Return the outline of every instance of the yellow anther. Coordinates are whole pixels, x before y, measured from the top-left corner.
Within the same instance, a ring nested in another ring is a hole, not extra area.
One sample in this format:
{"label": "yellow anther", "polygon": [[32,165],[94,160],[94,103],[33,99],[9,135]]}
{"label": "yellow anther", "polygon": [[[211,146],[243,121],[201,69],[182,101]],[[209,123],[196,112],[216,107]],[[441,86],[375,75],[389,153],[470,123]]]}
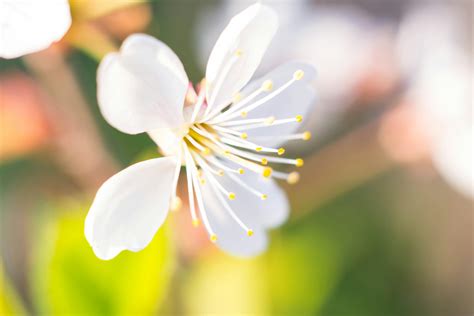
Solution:
{"label": "yellow anther", "polygon": [[261,164],[263,165],[267,165],[268,164],[268,160],[266,158],[262,158],[261,160]]}
{"label": "yellow anther", "polygon": [[247,232],[247,236],[251,237],[254,233],[252,229],[249,229]]}
{"label": "yellow anther", "polygon": [[287,178],[287,182],[290,184],[295,184],[299,181],[300,177],[299,173],[295,171],[296,172],[291,172],[288,176]]}
{"label": "yellow anther", "polygon": [[238,173],[242,175],[243,173],[244,175],[244,171],[245,172],[243,168],[239,168],[238,171]]}
{"label": "yellow anther", "polygon": [[248,134],[247,133],[243,133],[239,136],[243,139],[247,139],[248,138]]}
{"label": "yellow anther", "polygon": [[200,179],[200,182],[203,186],[206,182],[206,180],[204,179]]}
{"label": "yellow anther", "polygon": [[285,153],[285,149],[283,148],[279,148],[277,153],[278,153],[279,156],[283,155]]}
{"label": "yellow anther", "polygon": [[211,242],[215,243],[217,240],[217,235],[213,234],[210,236],[210,238]]}
{"label": "yellow anther", "polygon": [[304,163],[303,159],[299,158],[297,159],[296,159],[295,163],[296,167],[301,167],[305,164]]}
{"label": "yellow anther", "polygon": [[302,70],[298,70],[294,73],[293,78],[296,80],[301,80],[304,76],[304,71]]}
{"label": "yellow anther", "polygon": [[218,175],[220,176],[224,176],[225,172],[222,170],[218,170]]}
{"label": "yellow anther", "polygon": [[246,118],[248,113],[246,111],[242,111],[240,114],[240,115],[242,118]]}
{"label": "yellow anther", "polygon": [[264,169],[262,173],[263,176],[267,178],[271,176],[272,172],[272,168],[268,167],[264,168]]}
{"label": "yellow anther", "polygon": [[264,149],[261,147],[257,147],[254,149],[258,152],[262,151]]}
{"label": "yellow anther", "polygon": [[228,194],[229,201],[230,200],[235,200],[236,196],[235,193],[231,192]]}
{"label": "yellow anther", "polygon": [[303,133],[303,140],[307,141],[307,140],[311,139],[311,133],[308,131],[307,131]]}
{"label": "yellow anther", "polygon": [[226,155],[230,155],[232,153],[228,150],[224,150],[224,154]]}
{"label": "yellow anther", "polygon": [[243,51],[241,49],[237,49],[235,52],[235,54],[238,58],[239,57],[243,55]]}
{"label": "yellow anther", "polygon": [[182,205],[182,200],[178,197],[177,196],[173,198],[171,204],[171,210],[173,211],[177,211],[181,209]]}
{"label": "yellow anther", "polygon": [[267,194],[263,194],[260,196],[261,200],[266,200],[267,198]]}
{"label": "yellow anther", "polygon": [[302,122],[303,118],[303,116],[301,115],[297,115],[295,118],[297,122]]}
{"label": "yellow anther", "polygon": [[195,218],[192,222],[192,224],[194,227],[198,227],[200,224],[200,220],[196,218],[196,220]]}
{"label": "yellow anther", "polygon": [[273,82],[271,80],[267,80],[263,82],[261,87],[263,90],[268,92],[272,90],[273,88]]}
{"label": "yellow anther", "polygon": [[241,93],[236,93],[233,97],[233,103],[235,103],[239,102],[242,98],[242,97]]}
{"label": "yellow anther", "polygon": [[211,154],[211,150],[208,148],[206,147],[200,152],[204,155],[209,155]]}
{"label": "yellow anther", "polygon": [[270,116],[272,117],[268,117],[265,121],[265,124],[268,125],[270,125],[274,123],[275,119],[275,118],[274,116]]}

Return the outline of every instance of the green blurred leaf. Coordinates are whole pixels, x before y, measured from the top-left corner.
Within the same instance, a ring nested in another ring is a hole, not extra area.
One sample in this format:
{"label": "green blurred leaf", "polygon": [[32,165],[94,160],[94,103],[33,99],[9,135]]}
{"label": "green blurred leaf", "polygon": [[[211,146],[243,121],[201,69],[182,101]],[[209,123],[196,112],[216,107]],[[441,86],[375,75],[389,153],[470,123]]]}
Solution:
{"label": "green blurred leaf", "polygon": [[89,206],[82,203],[67,203],[60,206],[55,213],[58,217],[50,216],[40,221],[41,227],[35,242],[36,256],[34,261],[36,265],[33,269],[34,283],[34,296],[40,314],[55,315],[77,314],[88,315],[149,315],[155,313],[166,293],[174,267],[174,257],[173,250],[169,242],[166,228],[161,228],[150,245],[144,250],[138,253],[124,252],[111,261],[102,261],[94,255],[84,236],[84,224],[85,212]]}

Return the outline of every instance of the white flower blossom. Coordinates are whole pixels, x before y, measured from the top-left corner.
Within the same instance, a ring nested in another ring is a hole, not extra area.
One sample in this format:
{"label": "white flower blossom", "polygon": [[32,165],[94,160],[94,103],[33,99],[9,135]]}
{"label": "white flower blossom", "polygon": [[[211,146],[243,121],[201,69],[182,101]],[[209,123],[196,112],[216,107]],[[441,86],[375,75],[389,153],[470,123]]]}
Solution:
{"label": "white flower blossom", "polygon": [[55,42],[60,40],[68,30],[71,24],[71,16],[69,4],[67,0],[0,0],[0,57],[8,59],[15,58],[45,49]]}
{"label": "white flower blossom", "polygon": [[299,176],[297,172],[279,172],[270,167],[276,164],[302,166],[304,160],[281,157],[286,152],[280,145],[289,140],[308,140],[311,134],[297,131],[297,127],[312,104],[314,92],[309,83],[316,73],[311,66],[296,62],[285,64],[263,77],[248,84],[277,30],[278,22],[275,11],[257,2],[233,18],[220,36],[211,53],[205,75],[197,94],[190,84],[181,62],[169,47],[152,37],[136,33],[125,40],[119,52],[110,54],[103,59],[98,71],[98,98],[101,111],[107,121],[121,131],[129,134],[148,133],[166,157],[153,159],[135,164],[113,176],[99,189],[85,222],[85,236],[100,259],[111,259],[123,250],[137,251],[145,248],[164,221],[168,213],[180,200],[175,194],[181,166],[185,164],[190,212],[194,226],[202,223],[210,238],[221,249],[237,256],[254,256],[267,248],[267,230],[280,225],[287,219],[289,211],[288,199],[273,179],[282,179],[294,184]]}

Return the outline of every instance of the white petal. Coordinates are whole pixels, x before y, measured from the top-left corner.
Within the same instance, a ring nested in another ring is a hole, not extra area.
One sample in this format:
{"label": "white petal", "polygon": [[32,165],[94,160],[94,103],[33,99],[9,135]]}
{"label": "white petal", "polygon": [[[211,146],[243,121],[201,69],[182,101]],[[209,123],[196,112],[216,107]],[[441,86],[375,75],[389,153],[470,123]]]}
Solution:
{"label": "white petal", "polygon": [[0,0],[0,57],[5,58],[14,58],[45,49],[55,42],[60,40],[68,30],[71,24],[71,17],[69,5],[67,0],[24,1],[12,0]]}
{"label": "white petal", "polygon": [[[256,136],[289,135],[301,128],[304,123],[304,119],[311,107],[315,105],[316,94],[311,84],[316,72],[313,66],[304,63],[296,62],[289,62],[277,68],[266,75],[250,83],[242,92],[243,98],[260,87],[264,81],[269,80],[273,81],[273,92],[292,78],[295,71],[300,70],[304,70],[304,77],[300,80],[295,82],[280,94],[275,97],[264,104],[249,112],[247,118],[264,118],[272,116],[278,119],[294,118],[298,115],[303,115],[303,123],[299,123],[295,122],[286,124],[271,126],[246,131],[249,136],[249,140]],[[276,147],[283,142],[277,138],[257,142],[261,145],[268,147]],[[268,92],[255,99],[255,102],[264,97],[268,94]]]}
{"label": "white petal", "polygon": [[[268,242],[266,233],[264,228],[256,220],[252,223],[246,223],[253,231],[253,236],[248,236],[246,231],[231,217],[210,187],[207,182],[203,187],[203,194],[206,211],[208,215],[210,224],[212,228],[217,236],[217,246],[226,252],[235,256],[244,257],[249,257],[257,255],[266,250]],[[239,216],[241,210],[233,207],[235,213]],[[233,206],[233,201],[229,201],[229,205]]]}
{"label": "white petal", "polygon": [[230,203],[244,222],[253,225],[261,226],[265,228],[272,228],[280,226],[288,219],[290,208],[286,194],[278,185],[275,180],[267,178],[252,172],[246,172],[244,175],[235,175],[247,185],[267,196],[267,200],[263,200],[258,196],[250,192],[241,185],[234,181],[228,176],[218,178],[222,184],[227,190],[236,194],[236,199]]}
{"label": "white petal", "polygon": [[135,34],[127,38],[124,42],[119,53],[111,53],[104,58],[99,67],[97,77],[98,99],[101,111],[106,120],[113,126],[123,132],[131,134],[135,134],[153,130],[158,128],[179,126],[184,122],[183,115],[183,107],[185,95],[189,82],[182,64],[170,48],[160,41],[150,36],[142,34]]}
{"label": "white petal", "polygon": [[111,259],[124,250],[138,251],[146,247],[164,221],[168,213],[170,197],[176,163],[176,159],[172,157],[166,157],[149,160],[135,164],[125,169],[108,179],[98,191],[90,210],[85,221],[85,236],[95,253],[100,259],[107,260]]}
{"label": "white petal", "polygon": [[[211,107],[219,107],[230,103],[232,96],[240,90],[250,80],[258,66],[266,50],[278,27],[278,21],[277,16],[273,10],[264,5],[258,3],[249,7],[234,17],[221,34],[214,47],[209,58],[206,71],[206,78],[208,82],[207,89],[207,100]],[[241,53],[240,57],[237,57],[237,52]]]}

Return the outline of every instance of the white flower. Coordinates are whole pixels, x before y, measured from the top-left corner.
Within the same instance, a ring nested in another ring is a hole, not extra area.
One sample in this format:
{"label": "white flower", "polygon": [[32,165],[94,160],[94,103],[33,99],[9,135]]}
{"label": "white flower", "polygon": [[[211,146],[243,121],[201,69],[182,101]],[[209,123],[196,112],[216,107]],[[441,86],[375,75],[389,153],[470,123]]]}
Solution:
{"label": "white flower", "polygon": [[[364,93],[361,89],[370,78],[378,78],[378,84],[387,85],[387,76],[379,76],[379,70],[386,74],[389,69],[385,54],[385,45],[389,32],[385,21],[373,18],[355,3],[349,2],[345,5],[335,5],[334,1],[325,3],[318,3],[308,0],[265,0],[265,3],[270,3],[277,12],[284,13],[285,18],[281,20],[280,26],[282,30],[279,34],[279,41],[274,41],[270,47],[267,55],[260,68],[263,72],[284,60],[293,59],[304,60],[317,66],[320,80],[313,82],[318,92],[317,97],[320,105],[306,118],[305,128],[320,136],[311,141],[305,149],[311,149],[317,143],[333,133],[335,128],[343,121],[349,107]],[[203,10],[196,31],[198,53],[203,63],[213,44],[211,40],[217,32],[216,25],[223,25],[232,11],[246,5],[247,0],[223,0],[211,10]],[[292,144],[289,148],[299,148],[298,144]]]}
{"label": "white flower", "polygon": [[186,166],[189,205],[194,226],[202,222],[210,238],[220,248],[235,255],[250,256],[263,252],[267,245],[266,231],[283,223],[288,216],[289,206],[285,195],[272,178],[296,182],[299,175],[295,172],[287,173],[274,171],[268,164],[303,165],[303,160],[279,157],[285,153],[278,145],[288,140],[305,140],[311,136],[307,133],[295,133],[299,123],[311,105],[314,93],[309,84],[314,72],[311,66],[299,63],[288,63],[271,72],[265,77],[248,84],[277,29],[277,16],[271,9],[261,4],[255,4],[234,17],[218,39],[210,56],[205,79],[196,95],[180,61],[168,46],[149,36],[141,34],[132,35],[123,42],[120,52],[107,55],[98,69],[98,99],[102,113],[110,124],[125,133],[134,134],[147,132],[167,157],[141,162],[127,168],[106,181],[98,192],[85,222],[85,236],[100,259],[111,259],[124,249],[135,251],[143,249],[150,241],[167,216],[168,210],[179,201],[175,192],[182,163]]}
{"label": "white flower", "polygon": [[45,49],[55,42],[60,40],[68,30],[71,24],[71,17],[69,5],[67,0],[0,0],[0,57],[9,59],[18,57]]}

